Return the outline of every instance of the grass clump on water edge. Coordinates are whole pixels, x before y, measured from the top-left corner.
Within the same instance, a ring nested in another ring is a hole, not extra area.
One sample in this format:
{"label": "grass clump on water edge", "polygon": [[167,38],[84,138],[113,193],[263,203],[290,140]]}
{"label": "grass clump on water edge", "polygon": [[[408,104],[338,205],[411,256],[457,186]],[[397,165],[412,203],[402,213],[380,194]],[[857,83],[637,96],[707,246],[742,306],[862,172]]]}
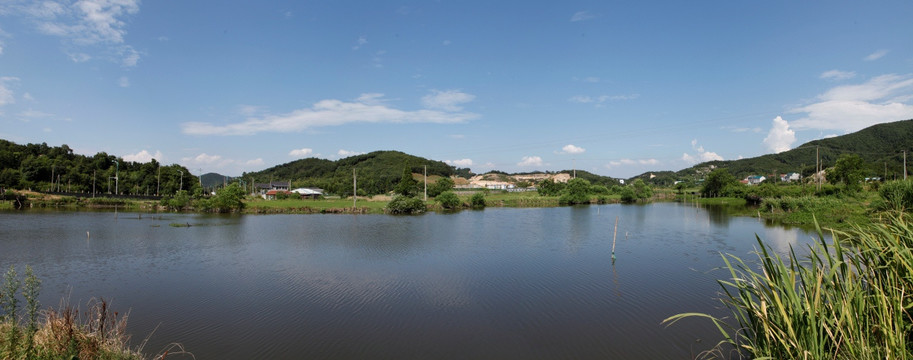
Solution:
{"label": "grass clump on water edge", "polygon": [[716,347],[703,353],[705,358],[727,358],[736,357],[781,359],[913,359],[913,318],[910,313],[913,303],[913,227],[907,214],[893,213],[886,222],[867,225],[855,225],[848,231],[833,231],[833,244],[827,244],[819,227],[819,242],[810,248],[810,254],[801,258],[791,249],[785,261],[758,238],[760,264],[749,264],[734,255],[722,256],[731,279],[718,281],[724,291],[722,301],[732,312],[733,319],[722,319],[699,313],[678,314],[663,321],[667,325],[688,317],[701,317],[709,319],[716,325],[724,338]]}
{"label": "grass clump on water edge", "polygon": [[[12,265],[3,277],[0,287],[0,359],[83,359],[136,360],[145,359],[142,353],[142,346],[135,351],[128,346],[130,337],[126,333],[127,315],[110,310],[108,301],[102,299],[90,302],[90,312],[81,316],[77,308],[64,304],[58,309],[39,310],[38,298],[40,281],[34,274],[31,268],[27,266],[24,279],[20,280]],[[180,344],[171,344],[163,353],[156,355],[151,359],[164,359],[168,353],[194,356],[184,351]],[[24,314],[20,317],[19,305],[20,297],[25,300]]]}

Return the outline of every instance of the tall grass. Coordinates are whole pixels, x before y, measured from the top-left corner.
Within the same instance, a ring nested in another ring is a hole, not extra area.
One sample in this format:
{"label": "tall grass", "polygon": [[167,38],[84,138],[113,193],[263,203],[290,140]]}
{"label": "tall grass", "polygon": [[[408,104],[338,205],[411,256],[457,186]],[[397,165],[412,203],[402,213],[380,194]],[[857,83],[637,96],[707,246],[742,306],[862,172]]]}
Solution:
{"label": "tall grass", "polygon": [[679,314],[666,319],[664,323],[671,324],[683,318],[696,316],[710,319],[720,330],[723,339],[715,348],[702,353],[707,358],[723,358],[738,357],[772,359],[913,359],[912,317],[910,313],[913,303],[913,231],[908,214],[894,213],[886,222],[854,227],[846,232],[833,231],[833,244],[828,244],[819,230],[819,242],[809,248],[809,255],[800,257],[791,249],[786,259],[774,253],[759,239],[758,264],[750,264],[733,255],[722,256],[731,279],[719,281],[724,293],[722,301],[732,311],[732,319],[721,319],[698,313]]}
{"label": "tall grass", "polygon": [[[106,300],[102,299],[90,303],[90,310],[85,314],[81,314],[78,308],[64,303],[57,309],[52,308],[40,311],[38,299],[40,280],[35,276],[30,267],[26,267],[25,278],[20,280],[14,268],[10,267],[3,277],[3,282],[0,286],[0,359],[84,359],[139,360],[145,358],[141,353],[142,348],[135,350],[128,346],[130,338],[126,331],[127,316],[112,310]],[[192,354],[188,353],[178,344],[172,344],[153,359],[164,359],[170,350],[173,356],[179,354],[194,358]],[[20,295],[25,301],[24,314],[20,320],[19,301]],[[43,321],[39,320],[39,315],[43,315]]]}

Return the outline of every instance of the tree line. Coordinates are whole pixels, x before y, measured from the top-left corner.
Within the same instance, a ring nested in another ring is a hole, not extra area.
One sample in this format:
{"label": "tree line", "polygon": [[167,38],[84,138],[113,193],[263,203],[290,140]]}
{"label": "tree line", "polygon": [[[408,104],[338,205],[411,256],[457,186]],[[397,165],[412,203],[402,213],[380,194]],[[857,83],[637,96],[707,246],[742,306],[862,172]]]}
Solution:
{"label": "tree line", "polygon": [[91,156],[77,154],[67,145],[49,146],[45,143],[20,145],[0,138],[0,188],[52,192],[67,192],[133,195],[166,195],[173,194],[182,189],[192,192],[199,186],[199,179],[183,166],[175,164],[164,166],[154,159],[146,163],[127,161],[120,157],[101,152]]}

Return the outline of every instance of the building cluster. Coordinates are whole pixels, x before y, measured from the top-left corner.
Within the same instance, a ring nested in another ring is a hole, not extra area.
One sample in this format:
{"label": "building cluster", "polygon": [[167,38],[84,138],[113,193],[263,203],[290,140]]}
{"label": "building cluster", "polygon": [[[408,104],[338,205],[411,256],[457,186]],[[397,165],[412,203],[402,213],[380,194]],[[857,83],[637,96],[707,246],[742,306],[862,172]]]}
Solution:
{"label": "building cluster", "polygon": [[285,194],[291,196],[298,196],[304,199],[316,199],[323,195],[323,189],[315,188],[301,188],[291,189],[291,182],[272,181],[268,183],[256,183],[254,187],[257,194],[258,195],[267,200],[274,200],[281,194]]}

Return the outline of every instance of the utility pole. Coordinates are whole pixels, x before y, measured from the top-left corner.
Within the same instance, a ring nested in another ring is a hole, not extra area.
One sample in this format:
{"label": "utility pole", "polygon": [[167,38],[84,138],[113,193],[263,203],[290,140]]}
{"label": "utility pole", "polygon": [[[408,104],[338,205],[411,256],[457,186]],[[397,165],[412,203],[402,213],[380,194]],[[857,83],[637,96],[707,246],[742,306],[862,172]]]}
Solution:
{"label": "utility pole", "polygon": [[428,202],[427,201],[427,165],[424,165],[424,201]]}
{"label": "utility pole", "polygon": [[903,154],[903,166],[904,168],[903,170],[904,178],[902,179],[907,180],[907,176],[906,159],[906,152],[904,149]]}
{"label": "utility pole", "polygon": [[116,165],[116,173],[114,178],[115,180],[115,193],[118,194],[119,176],[119,162],[117,161],[115,161]]}
{"label": "utility pole", "polygon": [[573,178],[576,178],[576,159],[573,159]]}
{"label": "utility pole", "polygon": [[93,170],[93,198],[95,197],[96,189],[96,177],[97,169],[95,170]]}
{"label": "utility pole", "polygon": [[161,166],[159,163],[158,169],[157,182],[157,186],[156,195],[157,197],[160,193],[160,178],[161,170]]}
{"label": "utility pole", "polygon": [[353,168],[353,210],[357,208],[356,201],[357,203],[357,177],[356,170],[357,169]]}
{"label": "utility pole", "polygon": [[816,168],[815,172],[816,190],[820,190],[820,179],[819,175],[820,169],[820,157],[819,148],[820,147],[816,146]]}
{"label": "utility pole", "polygon": [[182,170],[179,170],[180,174],[180,180],[179,187],[179,191],[182,190],[182,186],[183,172]]}

